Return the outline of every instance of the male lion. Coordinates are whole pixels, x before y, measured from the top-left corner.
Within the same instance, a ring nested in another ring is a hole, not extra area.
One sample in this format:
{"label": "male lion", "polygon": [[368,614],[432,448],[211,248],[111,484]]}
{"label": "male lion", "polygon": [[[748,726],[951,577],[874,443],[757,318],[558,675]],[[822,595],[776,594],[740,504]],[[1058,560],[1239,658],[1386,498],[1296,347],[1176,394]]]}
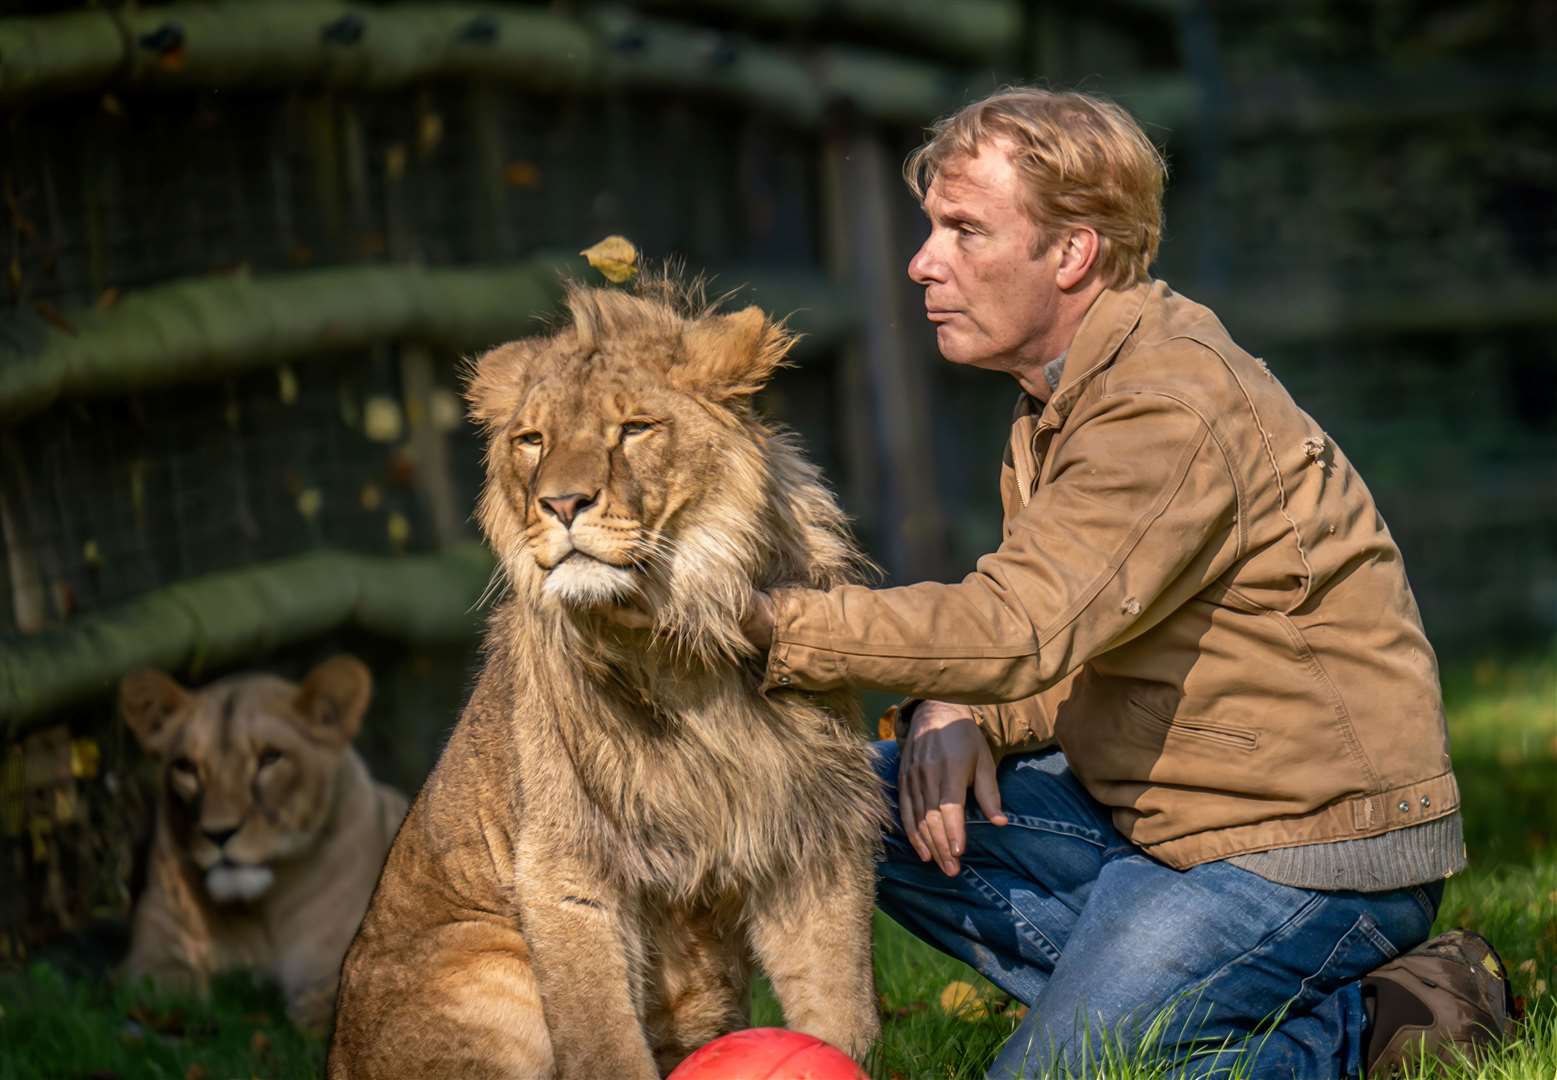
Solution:
{"label": "male lion", "polygon": [[160,671],[142,670],[125,676],[119,687],[119,711],[144,748],[162,762],[162,780],[144,891],[135,907],[125,976],[204,992],[212,974],[244,967],[272,975],[284,991],[291,1019],[304,1027],[323,1027],[333,1007],[339,964],[365,909],[407,800],[400,793],[373,780],[351,744],[371,695],[371,676],[360,660],[339,655],[313,668],[300,686],[267,674],[238,674],[191,692]]}
{"label": "male lion", "polygon": [[[508,595],[490,619],[485,668],[444,753],[412,807],[344,968],[328,1074],[334,1079],[397,1076],[655,1078],[708,1039],[745,1024],[751,959],[768,973],[789,1023],[861,1057],[879,1030],[869,953],[874,867],[884,808],[850,698],[785,692],[764,697],[739,623],[753,585],[829,586],[854,578],[861,564],[834,500],[791,442],[755,417],[749,402],[793,343],[755,307],[719,316],[665,278],[630,293],[572,286],[566,300],[572,322],[551,335],[498,346],[475,364],[468,397],[489,441],[479,519],[507,577]],[[622,630],[600,606],[635,600],[654,614],[651,631]]]}

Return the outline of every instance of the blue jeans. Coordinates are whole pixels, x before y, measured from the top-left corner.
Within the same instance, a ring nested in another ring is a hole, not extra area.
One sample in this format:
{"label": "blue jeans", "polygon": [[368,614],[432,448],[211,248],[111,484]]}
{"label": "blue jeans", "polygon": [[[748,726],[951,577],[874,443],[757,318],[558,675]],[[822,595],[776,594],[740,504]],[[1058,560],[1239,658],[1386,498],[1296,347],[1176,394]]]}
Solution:
{"label": "blue jeans", "polygon": [[1227,1076],[1235,1056],[1245,1077],[1333,1078],[1360,1074],[1366,1020],[1358,980],[1366,973],[1425,940],[1435,915],[1442,884],[1375,893],[1318,891],[1280,885],[1220,860],[1180,872],[1152,859],[1119,834],[1104,808],[1085,792],[1060,751],[1013,755],[999,765],[998,780],[1008,826],[994,827],[968,800],[966,849],[958,876],[946,877],[933,862],[921,862],[897,827],[898,746],[891,741],[877,744],[877,769],[886,786],[894,822],[878,872],[878,903],[885,913],[918,937],[965,962],[1030,1008],[992,1067],[991,1078],[1106,1075],[1108,1061],[1166,1057],[1181,1076]]}

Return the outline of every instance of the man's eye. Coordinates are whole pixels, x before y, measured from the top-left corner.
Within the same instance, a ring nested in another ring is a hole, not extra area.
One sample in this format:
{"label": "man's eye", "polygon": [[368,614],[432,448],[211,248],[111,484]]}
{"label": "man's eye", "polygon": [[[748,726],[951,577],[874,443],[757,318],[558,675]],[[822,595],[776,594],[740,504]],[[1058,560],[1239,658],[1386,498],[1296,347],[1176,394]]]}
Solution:
{"label": "man's eye", "polygon": [[512,437],[513,445],[532,446],[539,446],[543,441],[543,437],[540,432],[532,431],[525,431],[517,434]]}

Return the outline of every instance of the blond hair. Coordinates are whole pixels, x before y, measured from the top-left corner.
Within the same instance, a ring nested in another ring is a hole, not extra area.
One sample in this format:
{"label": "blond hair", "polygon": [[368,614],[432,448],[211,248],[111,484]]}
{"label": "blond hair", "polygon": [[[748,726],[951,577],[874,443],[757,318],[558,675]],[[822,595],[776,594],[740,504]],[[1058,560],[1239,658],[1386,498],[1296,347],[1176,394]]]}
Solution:
{"label": "blond hair", "polygon": [[1145,279],[1162,234],[1162,197],[1167,167],[1160,152],[1129,113],[1111,101],[1080,92],[1058,92],[1030,87],[1011,87],[995,93],[933,124],[926,142],[910,154],[904,165],[904,178],[920,202],[938,173],[1000,139],[1008,142],[1010,159],[1022,181],[1024,208],[1039,231],[1040,250],[1047,249],[1067,228],[1088,225],[1099,234],[1098,274],[1107,286],[1119,288]]}

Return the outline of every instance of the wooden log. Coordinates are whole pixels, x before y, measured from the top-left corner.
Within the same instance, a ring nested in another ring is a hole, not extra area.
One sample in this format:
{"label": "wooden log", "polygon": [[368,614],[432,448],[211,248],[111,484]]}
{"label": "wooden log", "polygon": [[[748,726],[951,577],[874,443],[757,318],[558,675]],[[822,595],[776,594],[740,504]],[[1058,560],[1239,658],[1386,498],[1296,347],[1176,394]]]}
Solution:
{"label": "wooden log", "polygon": [[42,97],[61,95],[103,86],[115,78],[124,61],[126,49],[123,34],[114,20],[102,11],[87,11],[41,17],[0,18],[0,102],[16,100],[25,96]]}
{"label": "wooden log", "polygon": [[[967,77],[936,65],[852,49],[838,49],[815,55],[780,49],[718,32],[618,10],[593,13],[587,21],[516,6],[221,3],[184,3],[148,9],[0,19],[0,104],[121,85],[151,89],[267,89],[319,85],[384,89],[437,78],[459,78],[511,85],[542,93],[596,93],[612,88],[659,89],[737,100],[806,127],[819,122],[827,105],[842,100],[879,120],[921,123],[962,102]],[[120,49],[110,64],[103,44],[117,40]]]}
{"label": "wooden log", "polygon": [[112,610],[81,616],[59,629],[12,641],[0,653],[0,716],[7,740],[19,737],[54,710],[89,699],[109,697],[122,674],[145,665],[194,676],[346,626],[414,643],[459,642],[478,634],[483,615],[474,607],[492,573],[493,559],[482,544],[464,544],[425,556],[381,557],[322,550],[268,564],[203,577],[158,589]]}
{"label": "wooden log", "polygon": [[958,61],[999,62],[1008,59],[1021,25],[1018,5],[1010,0],[958,0],[953,4],[942,0],[647,0],[648,7],[686,17],[712,13],[764,25],[807,29],[820,34],[833,30],[863,31],[899,40]]}
{"label": "wooden log", "polygon": [[[0,326],[0,422],[42,409],[61,396],[121,393],[175,382],[219,377],[255,367],[394,340],[410,340],[461,351],[477,350],[535,331],[534,319],[553,310],[562,296],[562,274],[587,275],[583,261],[575,256],[545,255],[502,267],[433,269],[415,265],[338,267],[264,276],[237,274],[180,281],[127,294],[109,309],[66,312],[68,330],[27,311],[15,311]],[[717,279],[722,287],[750,286],[740,294],[779,317],[794,312],[793,324],[808,335],[809,349],[826,348],[855,324],[848,296],[814,274],[744,272],[736,268]]]}

